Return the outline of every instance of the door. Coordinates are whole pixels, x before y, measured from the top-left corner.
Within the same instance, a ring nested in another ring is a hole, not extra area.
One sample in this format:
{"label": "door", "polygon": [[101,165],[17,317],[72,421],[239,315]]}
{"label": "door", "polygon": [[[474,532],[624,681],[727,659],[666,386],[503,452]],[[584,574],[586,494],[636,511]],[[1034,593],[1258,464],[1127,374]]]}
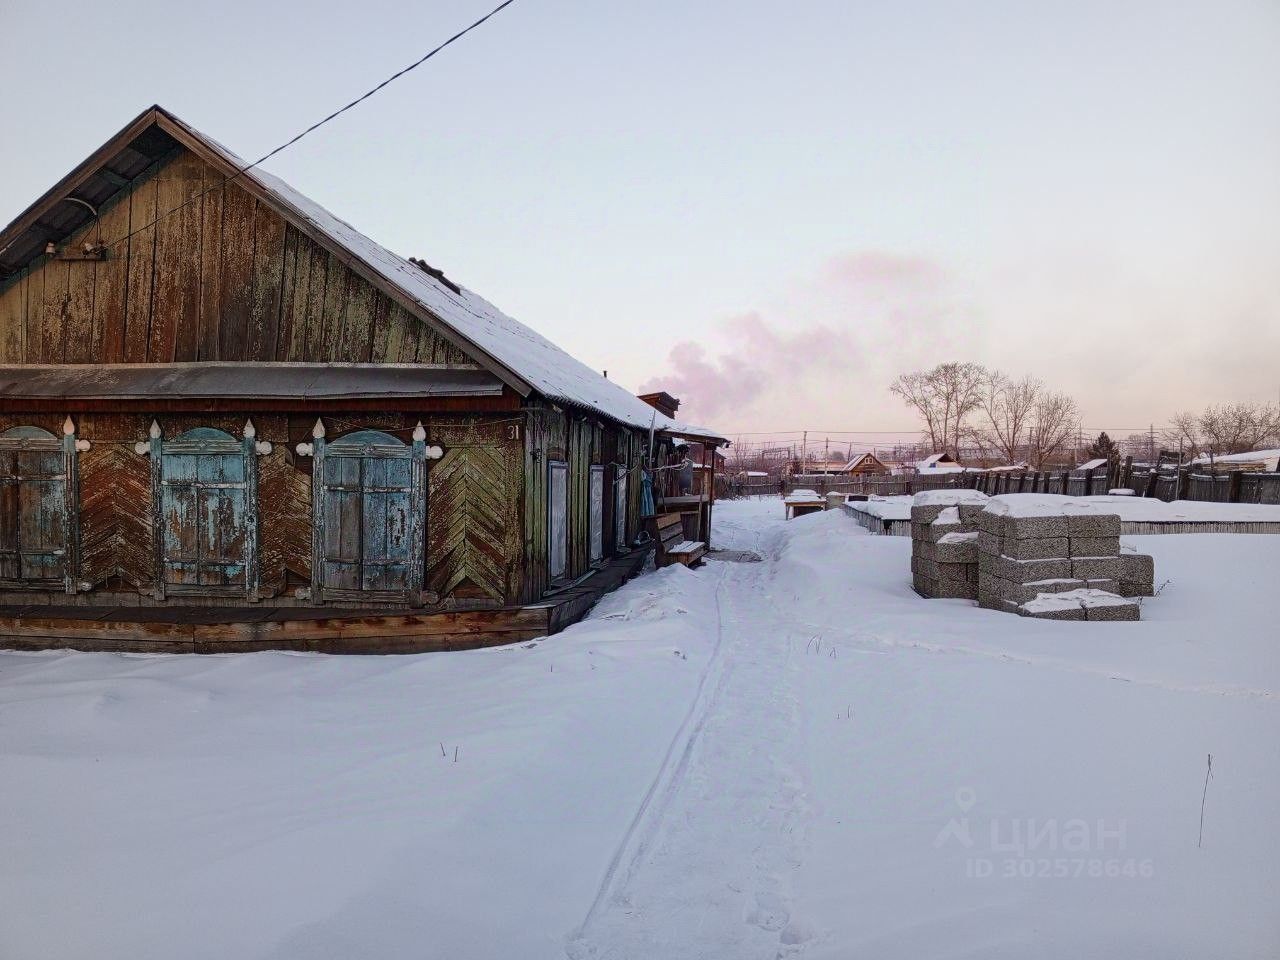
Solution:
{"label": "door", "polygon": [[601,466],[591,466],[589,478],[589,539],[590,561],[594,563],[603,559],[603,509],[605,468]]}
{"label": "door", "polygon": [[161,446],[160,511],[162,563],[166,592],[239,593],[248,589],[249,487],[244,443],[219,429],[196,428]]}
{"label": "door", "polygon": [[554,580],[563,578],[567,571],[568,525],[568,466],[566,462],[558,461],[549,461],[548,468],[548,569],[550,578]]}
{"label": "door", "polygon": [[0,436],[0,580],[31,586],[63,586],[68,530],[66,491],[66,460],[61,444],[52,434],[35,427],[18,427]]}
{"label": "door", "polygon": [[414,575],[413,537],[421,535],[422,496],[415,483],[411,448],[390,435],[376,431],[360,431],[326,446],[322,462],[321,584],[326,593],[337,591],[353,593],[407,595],[421,579]]}

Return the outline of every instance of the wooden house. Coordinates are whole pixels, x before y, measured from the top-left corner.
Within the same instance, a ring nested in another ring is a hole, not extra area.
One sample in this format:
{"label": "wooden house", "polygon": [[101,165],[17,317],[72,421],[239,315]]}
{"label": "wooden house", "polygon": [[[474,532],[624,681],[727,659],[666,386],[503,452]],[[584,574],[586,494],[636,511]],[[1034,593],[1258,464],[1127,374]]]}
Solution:
{"label": "wooden house", "polygon": [[619,583],[642,563],[641,470],[666,456],[674,434],[716,447],[724,438],[665,416],[426,263],[389,252],[271,175],[255,168],[157,106],[130,123],[0,232],[0,646],[193,651],[279,648],[342,651],[420,650],[503,642],[544,635],[583,615],[603,590]]}
{"label": "wooden house", "polygon": [[889,467],[874,454],[869,452],[864,452],[854,456],[844,464],[839,472],[846,476],[856,476],[876,474],[885,474],[889,473]]}

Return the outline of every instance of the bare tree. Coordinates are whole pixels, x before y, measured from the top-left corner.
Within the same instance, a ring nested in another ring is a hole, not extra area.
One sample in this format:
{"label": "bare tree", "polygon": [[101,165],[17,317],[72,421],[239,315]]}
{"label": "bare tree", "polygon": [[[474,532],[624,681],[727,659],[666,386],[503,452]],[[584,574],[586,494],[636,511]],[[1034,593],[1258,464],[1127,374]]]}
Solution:
{"label": "bare tree", "polygon": [[1211,457],[1244,452],[1263,447],[1269,443],[1280,442],[1280,406],[1257,403],[1241,402],[1209,407],[1199,414],[1184,411],[1173,418],[1171,430],[1166,433],[1166,442],[1179,443],[1193,454],[1207,455]]}
{"label": "bare tree", "polygon": [[956,453],[969,416],[979,407],[983,383],[988,374],[983,367],[975,363],[950,362],[939,365],[931,370],[908,373],[898,376],[890,387],[890,391],[912,407],[920,417],[934,452]]}
{"label": "bare tree", "polygon": [[1007,464],[1014,464],[1027,445],[1029,432],[1033,426],[1037,405],[1044,392],[1042,382],[1028,376],[1016,381],[999,371],[990,371],[983,376],[979,397],[980,423],[968,432],[969,439],[983,452],[984,458],[998,459]]}
{"label": "bare tree", "polygon": [[1064,393],[1042,392],[1036,400],[1028,432],[1027,448],[1029,464],[1036,470],[1043,470],[1045,465],[1068,449],[1071,441],[1078,431],[1078,410],[1074,399]]}

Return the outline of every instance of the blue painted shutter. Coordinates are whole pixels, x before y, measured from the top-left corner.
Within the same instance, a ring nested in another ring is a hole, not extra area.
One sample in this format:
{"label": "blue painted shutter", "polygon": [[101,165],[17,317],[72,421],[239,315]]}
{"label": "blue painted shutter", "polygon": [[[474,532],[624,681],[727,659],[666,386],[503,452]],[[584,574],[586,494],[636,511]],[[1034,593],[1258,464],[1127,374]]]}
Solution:
{"label": "blue painted shutter", "polygon": [[0,579],[42,585],[62,581],[65,575],[68,526],[66,494],[66,461],[61,444],[53,435],[35,427],[19,427],[6,432],[0,439]]}
{"label": "blue painted shutter", "polygon": [[244,443],[219,430],[198,428],[162,445],[160,513],[164,580],[168,587],[243,590],[247,588],[249,531],[248,484]]}
{"label": "blue painted shutter", "polygon": [[324,517],[321,534],[322,590],[343,590],[404,595],[421,589],[421,549],[414,550],[423,537],[424,492],[419,468],[424,456],[421,442],[408,446],[390,435],[376,431],[360,431],[325,446],[322,459]]}

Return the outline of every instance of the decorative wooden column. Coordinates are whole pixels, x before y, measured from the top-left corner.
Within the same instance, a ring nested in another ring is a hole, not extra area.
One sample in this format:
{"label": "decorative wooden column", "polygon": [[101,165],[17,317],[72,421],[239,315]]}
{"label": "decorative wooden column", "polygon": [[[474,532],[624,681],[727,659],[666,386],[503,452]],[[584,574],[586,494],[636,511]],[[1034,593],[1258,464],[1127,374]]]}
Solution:
{"label": "decorative wooden column", "polygon": [[76,438],[76,426],[71,417],[67,416],[63,424],[64,490],[64,588],[66,593],[73,594],[79,589],[88,590],[92,585],[79,582],[80,568],[79,506],[80,500],[78,460],[78,453],[87,452],[91,447],[90,441]]}
{"label": "decorative wooden column", "polygon": [[296,444],[295,451],[297,456],[312,457],[312,552],[310,601],[317,604],[323,603],[322,573],[323,563],[323,545],[325,541],[324,462],[326,429],[321,418],[317,418],[312,431],[312,441]]}
{"label": "decorative wooden column", "polygon": [[245,479],[246,540],[245,544],[246,562],[246,591],[249,601],[257,603],[260,599],[261,564],[259,549],[260,537],[259,533],[258,480],[259,473],[257,457],[271,454],[273,448],[269,441],[256,440],[256,429],[251,419],[247,419],[242,432]]}

